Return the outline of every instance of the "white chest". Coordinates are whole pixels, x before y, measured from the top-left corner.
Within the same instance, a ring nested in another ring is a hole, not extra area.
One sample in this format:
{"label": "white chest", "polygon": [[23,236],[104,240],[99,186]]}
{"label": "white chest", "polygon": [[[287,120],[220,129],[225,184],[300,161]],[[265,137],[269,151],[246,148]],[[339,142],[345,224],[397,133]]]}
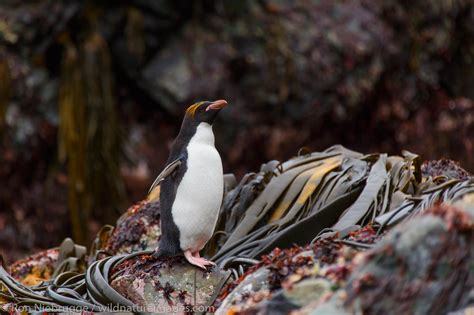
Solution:
{"label": "white chest", "polygon": [[197,128],[196,133],[190,141],[187,148],[187,169],[178,187],[172,209],[173,219],[180,232],[180,244],[182,249],[200,250],[212,235],[217,219],[223,196],[223,178],[222,161],[214,145],[214,137],[211,126],[206,123],[201,123]]}

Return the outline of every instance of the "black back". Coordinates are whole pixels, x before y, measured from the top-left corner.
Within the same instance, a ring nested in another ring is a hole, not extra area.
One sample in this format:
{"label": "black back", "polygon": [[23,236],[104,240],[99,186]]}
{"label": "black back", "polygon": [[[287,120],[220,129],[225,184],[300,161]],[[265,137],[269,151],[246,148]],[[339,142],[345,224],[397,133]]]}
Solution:
{"label": "black back", "polygon": [[[172,214],[172,207],[175,200],[177,189],[183,177],[187,170],[187,160],[188,156],[187,147],[191,139],[194,135],[198,126],[202,122],[212,124],[220,110],[223,106],[213,107],[217,103],[227,103],[223,100],[214,102],[202,102],[194,104],[188,108],[182,123],[180,131],[172,146],[168,160],[167,165],[179,158],[182,162],[175,172],[171,175],[167,177],[161,182],[160,193],[161,223],[161,237],[157,256],[171,256],[176,255],[182,252],[180,245],[180,232],[173,219]],[[210,110],[206,110],[209,106]]]}
{"label": "black back", "polygon": [[163,256],[171,256],[176,255],[182,252],[180,245],[180,232],[173,219],[171,210],[176,196],[177,189],[187,169],[187,146],[191,138],[193,137],[200,122],[195,121],[186,115],[183,121],[180,132],[174,142],[171,149],[167,164],[168,164],[181,157],[182,163],[174,173],[163,180],[160,186],[161,230],[161,239],[160,239],[158,255]]}

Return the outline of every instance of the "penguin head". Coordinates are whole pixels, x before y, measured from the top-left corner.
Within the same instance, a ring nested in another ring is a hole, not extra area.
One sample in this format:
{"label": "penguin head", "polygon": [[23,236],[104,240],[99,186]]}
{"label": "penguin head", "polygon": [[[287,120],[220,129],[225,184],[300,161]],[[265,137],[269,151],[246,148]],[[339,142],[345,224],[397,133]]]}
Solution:
{"label": "penguin head", "polygon": [[186,118],[194,121],[197,123],[205,122],[212,125],[212,124],[220,110],[224,108],[227,104],[227,101],[223,100],[218,100],[213,102],[205,101],[196,103],[188,107],[186,111]]}

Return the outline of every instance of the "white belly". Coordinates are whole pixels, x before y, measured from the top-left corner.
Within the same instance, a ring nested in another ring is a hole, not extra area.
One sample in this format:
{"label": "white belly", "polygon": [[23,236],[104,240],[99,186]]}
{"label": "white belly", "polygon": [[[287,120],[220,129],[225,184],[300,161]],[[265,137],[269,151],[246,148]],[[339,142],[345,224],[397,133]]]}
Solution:
{"label": "white belly", "polygon": [[223,196],[223,174],[221,158],[214,145],[214,137],[211,126],[206,123],[201,123],[197,128],[196,133],[190,141],[187,150],[187,169],[178,187],[172,209],[173,219],[180,232],[180,246],[183,251],[190,249],[193,251],[201,250],[211,237],[216,224]]}

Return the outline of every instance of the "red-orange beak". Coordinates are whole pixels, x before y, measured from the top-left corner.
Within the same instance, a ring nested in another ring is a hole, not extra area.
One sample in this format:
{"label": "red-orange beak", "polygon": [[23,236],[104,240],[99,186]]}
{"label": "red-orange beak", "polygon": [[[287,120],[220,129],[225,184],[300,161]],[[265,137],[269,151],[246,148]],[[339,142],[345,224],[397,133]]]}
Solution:
{"label": "red-orange beak", "polygon": [[211,103],[211,104],[207,106],[206,111],[213,110],[221,109],[225,107],[227,105],[227,101],[223,100],[218,100]]}

